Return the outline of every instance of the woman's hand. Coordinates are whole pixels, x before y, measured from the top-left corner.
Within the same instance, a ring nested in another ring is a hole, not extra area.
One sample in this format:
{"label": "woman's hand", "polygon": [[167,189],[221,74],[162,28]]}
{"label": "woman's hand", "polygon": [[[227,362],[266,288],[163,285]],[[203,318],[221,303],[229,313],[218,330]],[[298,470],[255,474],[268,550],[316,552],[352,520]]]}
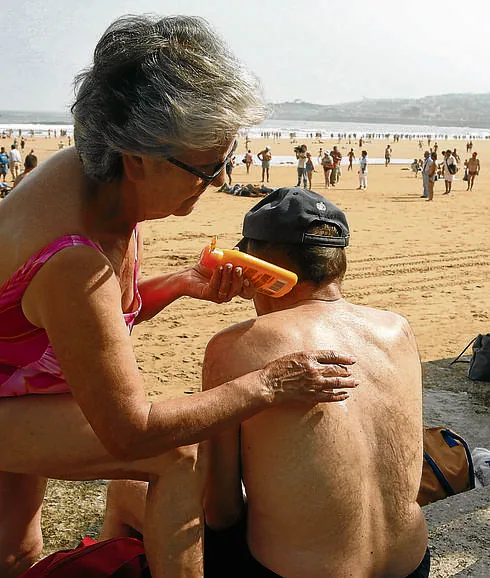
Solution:
{"label": "woman's hand", "polygon": [[273,405],[285,402],[298,402],[311,403],[341,401],[348,398],[349,394],[344,391],[332,391],[335,389],[354,388],[359,385],[359,381],[353,378],[350,370],[347,366],[357,363],[355,358],[349,355],[344,355],[331,351],[318,351],[309,353],[303,352],[293,353],[277,359],[266,365],[262,371],[263,380],[271,395],[271,401]]}
{"label": "woman's hand", "polygon": [[217,303],[227,302],[237,295],[246,299],[252,299],[255,294],[255,290],[251,282],[243,276],[242,268],[227,264],[214,270],[208,268],[198,263],[183,273],[183,290],[185,295],[195,298],[211,301]]}

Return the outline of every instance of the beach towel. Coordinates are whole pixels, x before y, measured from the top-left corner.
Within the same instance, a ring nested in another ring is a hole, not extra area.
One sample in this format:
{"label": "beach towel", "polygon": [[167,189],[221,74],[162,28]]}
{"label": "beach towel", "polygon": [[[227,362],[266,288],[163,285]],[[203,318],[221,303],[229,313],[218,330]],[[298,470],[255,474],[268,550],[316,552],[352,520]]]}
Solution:
{"label": "beach towel", "polygon": [[421,483],[417,499],[418,504],[422,506],[471,489],[475,489],[475,477],[472,458],[467,444],[463,438],[449,428],[443,427],[424,427],[423,445],[424,449],[424,457]]}
{"label": "beach towel", "polygon": [[60,551],[47,556],[24,573],[19,578],[151,578],[145,555],[142,541],[134,538],[116,538],[98,542],[89,537],[85,537],[76,549]]}

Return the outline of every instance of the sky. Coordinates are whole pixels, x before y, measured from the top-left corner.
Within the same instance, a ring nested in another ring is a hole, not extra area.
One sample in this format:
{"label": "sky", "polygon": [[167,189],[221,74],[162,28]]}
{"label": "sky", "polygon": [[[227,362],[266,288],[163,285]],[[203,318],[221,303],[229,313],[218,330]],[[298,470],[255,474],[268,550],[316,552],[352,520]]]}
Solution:
{"label": "sky", "polygon": [[97,40],[112,20],[124,14],[152,13],[162,15],[186,14],[204,16],[228,43],[237,56],[249,66],[261,80],[266,100],[271,103],[298,100],[320,104],[333,104],[369,98],[415,98],[429,95],[466,92],[479,93],[490,92],[490,50],[488,46],[489,0],[434,0],[413,0],[407,3],[396,0],[309,0],[305,1],[281,0],[85,0],[5,0],[0,10],[2,30],[3,89],[0,94],[0,110],[66,111],[73,99],[73,78],[78,71],[90,64]]}

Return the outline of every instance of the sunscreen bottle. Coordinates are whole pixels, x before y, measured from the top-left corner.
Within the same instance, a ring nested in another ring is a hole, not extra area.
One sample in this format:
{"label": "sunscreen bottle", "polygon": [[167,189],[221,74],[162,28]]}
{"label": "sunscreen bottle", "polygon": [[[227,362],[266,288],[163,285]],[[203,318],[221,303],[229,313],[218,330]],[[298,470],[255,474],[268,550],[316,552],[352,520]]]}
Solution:
{"label": "sunscreen bottle", "polygon": [[220,266],[230,263],[235,267],[241,267],[244,275],[254,286],[257,291],[272,297],[281,297],[290,291],[296,284],[298,280],[297,275],[290,271],[242,252],[236,250],[220,249],[216,248],[217,237],[213,236],[210,245],[204,248],[201,254],[200,263],[206,267],[211,269],[215,269]]}

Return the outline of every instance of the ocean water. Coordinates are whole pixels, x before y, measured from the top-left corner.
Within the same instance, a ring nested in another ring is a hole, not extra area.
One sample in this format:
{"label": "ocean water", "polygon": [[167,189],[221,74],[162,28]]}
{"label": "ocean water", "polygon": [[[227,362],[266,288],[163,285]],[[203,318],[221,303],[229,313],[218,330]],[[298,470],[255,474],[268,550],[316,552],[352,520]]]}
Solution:
{"label": "ocean water", "polygon": [[[490,129],[486,128],[462,127],[443,127],[431,125],[411,125],[380,123],[321,122],[294,120],[266,120],[260,125],[246,129],[242,129],[241,135],[248,135],[252,139],[259,138],[266,132],[272,132],[281,133],[281,138],[290,138],[290,133],[294,133],[297,138],[305,138],[310,134],[322,133],[322,138],[337,138],[339,134],[351,135],[351,138],[368,137],[378,139],[397,134],[413,138],[425,138],[430,137],[436,139],[481,139],[490,138]],[[58,134],[61,129],[66,130],[69,135],[73,134],[72,118],[69,111],[61,112],[26,111],[0,111],[0,133],[12,131],[12,136],[19,137],[19,131],[27,137],[32,133],[36,136],[48,136],[50,130],[52,137],[55,129]]]}
{"label": "ocean water", "polygon": [[326,122],[287,120],[266,120],[261,125],[248,129],[249,137],[256,137],[265,132],[281,132],[283,138],[289,138],[290,133],[296,133],[296,138],[305,138],[307,134],[322,133],[323,138],[337,138],[339,134],[349,135],[353,138],[365,137],[369,135],[373,138],[384,138],[388,135],[392,136],[396,134],[414,138],[425,138],[429,137],[441,139],[448,138],[470,138],[475,139],[490,138],[490,128],[462,127],[445,127],[430,125],[412,125],[381,123],[339,122]]}

